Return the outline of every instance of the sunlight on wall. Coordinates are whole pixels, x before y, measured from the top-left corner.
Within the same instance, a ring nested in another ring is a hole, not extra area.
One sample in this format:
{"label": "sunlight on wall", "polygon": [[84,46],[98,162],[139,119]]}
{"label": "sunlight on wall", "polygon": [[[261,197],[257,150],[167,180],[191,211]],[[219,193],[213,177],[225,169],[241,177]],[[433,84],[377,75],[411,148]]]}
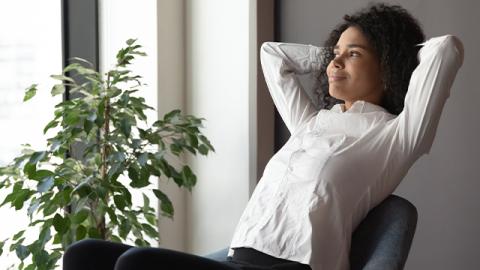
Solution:
{"label": "sunlight on wall", "polygon": [[211,141],[216,151],[207,157],[191,158],[192,170],[197,173],[198,182],[194,190],[187,198],[188,220],[188,251],[197,254],[205,254],[228,246],[239,218],[248,200],[251,171],[257,170],[250,165],[251,150],[250,134],[257,134],[250,114],[250,97],[257,90],[250,85],[251,62],[256,60],[250,56],[251,37],[250,24],[253,1],[195,0],[187,0],[186,5],[186,25],[187,53],[186,69],[187,81],[187,109],[189,113],[207,118],[205,134]]}

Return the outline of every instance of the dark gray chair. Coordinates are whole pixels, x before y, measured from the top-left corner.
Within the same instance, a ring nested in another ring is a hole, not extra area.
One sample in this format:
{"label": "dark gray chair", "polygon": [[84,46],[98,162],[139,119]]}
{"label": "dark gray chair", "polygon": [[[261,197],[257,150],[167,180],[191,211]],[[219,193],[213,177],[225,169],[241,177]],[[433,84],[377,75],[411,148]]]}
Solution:
{"label": "dark gray chair", "polygon": [[[415,206],[407,200],[396,195],[390,195],[376,207],[371,210],[363,221],[359,225],[353,233],[350,256],[351,270],[402,270],[406,262],[416,228],[418,214]],[[227,248],[205,256],[205,257],[220,261],[226,260],[228,249]]]}

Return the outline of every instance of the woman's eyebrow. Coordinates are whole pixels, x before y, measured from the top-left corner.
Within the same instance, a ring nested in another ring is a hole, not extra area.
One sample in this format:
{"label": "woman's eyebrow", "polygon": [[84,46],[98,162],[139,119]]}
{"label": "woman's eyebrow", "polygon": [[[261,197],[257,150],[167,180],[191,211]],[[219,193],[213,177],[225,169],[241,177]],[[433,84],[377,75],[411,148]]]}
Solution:
{"label": "woman's eyebrow", "polygon": [[[347,48],[360,48],[368,51],[369,50],[366,46],[359,44],[351,44],[347,45]],[[335,45],[333,48],[335,51],[335,49],[339,49],[339,45]]]}

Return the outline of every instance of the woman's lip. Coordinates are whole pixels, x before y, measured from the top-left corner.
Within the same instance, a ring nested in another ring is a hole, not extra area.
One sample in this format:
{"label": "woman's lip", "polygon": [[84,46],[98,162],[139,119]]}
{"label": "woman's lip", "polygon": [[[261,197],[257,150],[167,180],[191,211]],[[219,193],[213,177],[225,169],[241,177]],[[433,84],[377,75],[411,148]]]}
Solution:
{"label": "woman's lip", "polygon": [[336,81],[340,81],[346,79],[346,77],[344,76],[330,76],[328,77],[330,82],[331,80],[332,82]]}

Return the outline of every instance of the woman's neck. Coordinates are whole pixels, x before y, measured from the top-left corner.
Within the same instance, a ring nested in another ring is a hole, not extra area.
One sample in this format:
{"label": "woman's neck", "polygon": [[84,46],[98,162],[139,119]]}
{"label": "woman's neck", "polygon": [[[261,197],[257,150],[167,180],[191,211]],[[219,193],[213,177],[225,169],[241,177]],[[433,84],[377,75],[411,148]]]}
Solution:
{"label": "woman's neck", "polygon": [[354,102],[347,101],[346,100],[344,104],[341,104],[342,111],[345,112],[350,109],[352,105]]}

